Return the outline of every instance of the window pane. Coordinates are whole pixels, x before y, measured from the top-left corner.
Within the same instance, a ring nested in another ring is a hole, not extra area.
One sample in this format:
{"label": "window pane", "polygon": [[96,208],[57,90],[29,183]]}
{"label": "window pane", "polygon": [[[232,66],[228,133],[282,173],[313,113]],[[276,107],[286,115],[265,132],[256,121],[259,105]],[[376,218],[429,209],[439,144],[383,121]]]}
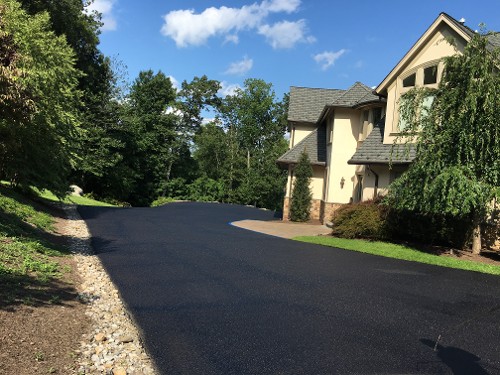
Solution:
{"label": "window pane", "polygon": [[422,105],[421,114],[424,118],[425,117],[429,114],[429,111],[432,105],[435,98],[436,97],[432,95],[424,98],[423,97]]}
{"label": "window pane", "polygon": [[376,125],[380,120],[382,116],[382,108],[374,108],[373,111],[373,124]]}
{"label": "window pane", "polygon": [[437,66],[430,66],[432,67],[425,68],[424,71],[424,85],[437,83]]}
{"label": "window pane", "polygon": [[415,86],[416,74],[417,73],[414,73],[404,79],[403,80],[403,87],[410,87]]}

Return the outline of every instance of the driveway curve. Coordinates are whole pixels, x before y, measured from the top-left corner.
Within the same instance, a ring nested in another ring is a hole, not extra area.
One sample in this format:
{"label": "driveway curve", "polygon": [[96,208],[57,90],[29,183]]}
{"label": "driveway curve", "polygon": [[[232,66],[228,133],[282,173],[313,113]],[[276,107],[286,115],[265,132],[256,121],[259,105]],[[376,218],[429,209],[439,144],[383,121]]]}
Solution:
{"label": "driveway curve", "polygon": [[[240,220],[272,220],[272,213],[242,206],[201,203],[173,203],[159,208],[124,208],[80,207],[80,213],[89,226],[94,247],[141,331],[147,348],[162,374],[489,374],[500,373],[500,278],[492,276],[396,260],[292,241],[239,228],[228,224]],[[437,336],[442,335],[439,345],[434,349]]]}

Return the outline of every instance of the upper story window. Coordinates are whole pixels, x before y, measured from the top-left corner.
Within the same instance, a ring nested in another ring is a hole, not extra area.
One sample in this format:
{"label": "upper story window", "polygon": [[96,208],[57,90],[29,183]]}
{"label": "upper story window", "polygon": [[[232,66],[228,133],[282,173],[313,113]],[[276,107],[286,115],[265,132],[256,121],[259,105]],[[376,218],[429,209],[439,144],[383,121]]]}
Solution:
{"label": "upper story window", "polygon": [[424,75],[423,79],[423,83],[424,85],[435,84],[437,83],[437,76],[438,66],[436,65],[432,65],[434,66],[427,67],[423,69],[423,75]]}
{"label": "upper story window", "polygon": [[403,79],[403,87],[414,87],[416,82],[416,73],[414,73]]}
{"label": "upper story window", "polygon": [[[414,69],[405,76],[400,77],[398,93],[397,97],[399,97],[405,93],[416,87],[437,88],[441,75],[442,77],[443,64],[437,60],[433,62],[424,64]],[[399,112],[394,116],[393,127],[393,131],[398,132],[409,125],[400,117]],[[434,97],[427,97],[421,104],[421,111],[420,115],[426,116],[433,102]]]}

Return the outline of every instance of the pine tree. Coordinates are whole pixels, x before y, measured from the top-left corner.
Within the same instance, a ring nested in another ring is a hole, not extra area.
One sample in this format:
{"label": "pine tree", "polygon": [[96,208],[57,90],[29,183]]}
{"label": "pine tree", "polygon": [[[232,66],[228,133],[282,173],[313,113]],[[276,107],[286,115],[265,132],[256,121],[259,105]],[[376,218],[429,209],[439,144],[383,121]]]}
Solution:
{"label": "pine tree", "polygon": [[308,155],[304,150],[301,155],[299,161],[294,170],[295,174],[295,180],[292,194],[290,212],[290,220],[293,221],[304,222],[309,220],[310,214],[312,195],[310,188],[310,183],[313,172]]}

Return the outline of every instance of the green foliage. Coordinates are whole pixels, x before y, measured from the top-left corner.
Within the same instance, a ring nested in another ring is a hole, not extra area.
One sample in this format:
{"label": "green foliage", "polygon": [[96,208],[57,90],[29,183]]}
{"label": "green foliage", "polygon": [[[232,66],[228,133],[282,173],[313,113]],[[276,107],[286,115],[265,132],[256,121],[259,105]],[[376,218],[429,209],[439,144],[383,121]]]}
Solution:
{"label": "green foliage", "polygon": [[175,199],[183,200],[188,199],[189,195],[189,185],[186,179],[180,177],[171,179],[163,185],[163,192],[165,193],[165,197],[169,197]]}
{"label": "green foliage", "polygon": [[413,241],[417,243],[437,245],[450,246],[461,249],[467,245],[471,230],[468,218],[459,218],[451,215],[439,214],[423,214],[409,210],[399,210],[391,208],[383,203],[375,201],[366,201],[353,204],[345,205],[336,210],[332,219],[332,235],[343,238],[361,238],[375,240]]}
{"label": "green foliage", "polygon": [[[11,111],[20,112],[22,116],[8,116],[0,118],[0,136],[1,140],[0,169],[3,178],[25,187],[32,185],[42,188],[50,188],[57,193],[62,193],[67,184],[67,176],[74,161],[72,150],[79,123],[78,108],[80,95],[77,86],[80,73],[75,67],[74,54],[63,36],[57,36],[52,32],[48,14],[42,13],[32,16],[27,15],[14,0],[0,0],[0,10],[2,22],[0,35],[7,39],[6,52],[14,64],[14,70],[2,67],[0,74],[6,76],[0,80],[7,82],[7,91],[16,91],[21,97],[19,102],[10,103]],[[15,87],[9,84],[14,79]]]}
{"label": "green foliage", "polygon": [[372,201],[359,202],[361,203],[344,205],[335,211],[332,221],[332,235],[344,238],[355,238],[376,239],[378,240],[387,238],[387,222],[388,208],[382,205],[377,204]]}
{"label": "green foliage", "polygon": [[[226,97],[220,106],[218,118],[221,122],[221,126],[215,124],[205,132],[200,133],[210,136],[206,143],[198,138],[197,158],[203,173],[213,177],[219,176],[224,181],[225,191],[225,200],[229,202],[252,205],[280,210],[284,194],[283,187],[286,180],[286,172],[278,168],[275,161],[279,156],[285,152],[287,146],[284,137],[286,129],[286,113],[287,107],[283,102],[277,101],[271,84],[257,79],[249,79],[245,81],[244,88],[236,90],[234,94]],[[200,155],[207,155],[215,143],[220,143],[214,148],[216,155],[211,164],[203,162]]]}
{"label": "green foliage", "polygon": [[206,177],[201,177],[196,179],[193,183],[189,185],[189,199],[195,201],[202,201],[209,202],[220,201],[223,199],[224,187],[222,182]]}
{"label": "green foliage", "polygon": [[174,198],[166,197],[159,197],[151,203],[151,207],[157,207],[165,205],[169,203],[175,202],[175,200]]}
{"label": "green foliage", "polygon": [[54,220],[53,216],[44,211],[42,207],[27,199],[12,189],[0,188],[0,285],[0,305],[7,303],[12,303],[22,299],[28,290],[30,300],[32,295],[40,296],[41,290],[49,281],[60,276],[60,268],[56,258],[65,255],[65,251],[49,243],[46,239],[52,231]]}
{"label": "green foliage", "polygon": [[297,164],[294,169],[295,182],[294,180],[290,209],[290,220],[293,221],[303,222],[309,220],[310,214],[312,195],[310,188],[310,183],[313,173],[312,167],[307,153],[304,151],[301,155]]}
{"label": "green foliage", "polygon": [[[409,210],[428,215],[446,215],[469,220],[471,225],[476,225],[485,218],[489,204],[498,193],[500,182],[500,124],[498,120],[498,109],[500,105],[500,76],[498,72],[499,51],[489,48],[486,37],[476,34],[466,47],[463,54],[457,54],[445,59],[445,72],[437,90],[414,89],[403,96],[400,103],[401,113],[406,125],[400,136],[417,145],[417,158],[406,173],[392,184],[388,198],[388,204],[399,210]],[[432,96],[434,98],[431,107],[424,110],[419,103]]]}

